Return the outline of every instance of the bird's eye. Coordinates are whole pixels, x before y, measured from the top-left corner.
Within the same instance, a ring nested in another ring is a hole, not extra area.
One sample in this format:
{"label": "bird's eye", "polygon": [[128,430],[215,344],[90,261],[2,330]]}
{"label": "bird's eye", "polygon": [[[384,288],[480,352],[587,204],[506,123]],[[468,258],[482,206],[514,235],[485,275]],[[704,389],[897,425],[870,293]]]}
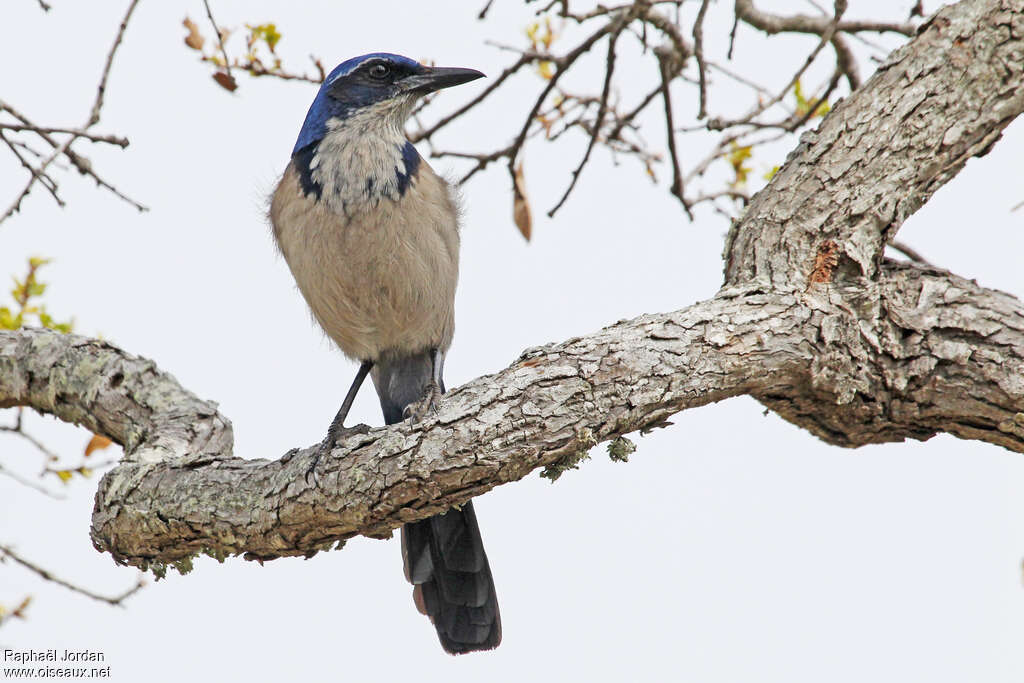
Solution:
{"label": "bird's eye", "polygon": [[374,65],[369,69],[368,73],[371,78],[378,80],[382,80],[389,76],[392,70],[387,65],[378,63]]}

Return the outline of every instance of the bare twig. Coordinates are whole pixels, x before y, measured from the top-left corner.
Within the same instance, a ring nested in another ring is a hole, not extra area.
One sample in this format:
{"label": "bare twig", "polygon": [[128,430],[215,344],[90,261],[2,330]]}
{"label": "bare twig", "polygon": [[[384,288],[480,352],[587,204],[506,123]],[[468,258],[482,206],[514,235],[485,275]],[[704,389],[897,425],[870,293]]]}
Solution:
{"label": "bare twig", "polygon": [[[0,99],[0,111],[5,111],[20,121],[45,141],[51,147],[57,147],[59,144],[57,140],[48,133],[44,127],[38,126],[31,121],[22,113],[16,109],[10,104]],[[69,149],[67,155],[69,160],[82,175],[93,175],[91,172],[91,162],[86,158],[81,156]],[[72,130],[72,135],[77,135],[78,130]],[[42,158],[42,154],[36,154],[37,158]]]}
{"label": "bare twig", "polygon": [[[784,88],[771,90],[704,55],[703,25],[715,6],[710,0],[699,3],[690,41],[679,29],[679,1],[631,0],[575,12],[563,0],[549,0],[538,3],[537,15],[553,12],[580,25],[598,23],[599,28],[562,55],[552,54],[548,43],[534,43],[526,48],[490,43],[502,50],[514,52],[517,56],[483,92],[432,124],[422,124],[418,115],[429,103],[418,109],[411,141],[428,141],[432,157],[462,158],[476,163],[459,180],[463,183],[494,162],[504,158],[511,178],[526,141],[540,132],[552,143],[574,128],[585,132],[588,140],[582,159],[572,172],[568,187],[548,214],[553,215],[564,205],[598,144],[607,147],[615,157],[620,153],[637,157],[655,181],[654,164],[668,157],[673,165],[672,194],[680,198],[688,212],[695,202],[715,202],[722,199],[746,201],[747,193],[735,187],[711,188],[689,199],[684,190],[691,178],[702,176],[710,164],[728,154],[730,144],[752,147],[769,143],[803,127],[811,119],[817,117],[844,80],[852,91],[861,85],[856,58],[848,44],[847,36],[860,40],[859,31],[894,31],[906,34],[914,28],[911,24],[843,21],[848,0],[834,0],[834,14],[828,15],[816,1],[811,3],[823,16],[778,16],[757,11],[752,0],[737,0],[734,8],[734,18],[768,34],[788,32],[817,34],[819,42],[790,76]],[[433,136],[487,100],[514,75],[539,62],[546,62],[554,67],[511,143],[489,152],[437,151]],[[649,50],[648,27],[659,31],[669,42],[654,49],[661,72],[656,86],[629,109],[621,111],[612,96],[614,57],[607,61],[599,93],[567,93],[562,89],[563,77],[583,54],[592,50],[595,42],[612,32],[621,54],[620,34],[635,36],[645,53]],[[699,104],[695,120],[706,119],[703,125],[674,126],[666,142],[667,154],[651,150],[640,137],[639,115],[660,95],[665,102],[665,116],[674,119],[678,114],[669,94],[675,79],[694,84]],[[741,118],[731,120],[715,117],[708,120],[711,70],[749,87],[757,96],[757,106]],[[683,168],[673,134],[710,130],[724,132],[711,154],[691,169]],[[837,62],[830,79],[814,90],[808,102],[799,96],[795,107],[787,99],[827,44],[833,46]],[[690,56],[696,57],[697,73],[691,78],[682,70]],[[782,118],[766,122],[762,116],[770,110],[785,112]],[[657,9],[666,3],[676,10],[676,20]],[[761,129],[774,129],[777,133],[767,137],[754,134]],[[560,97],[552,104],[547,103],[553,92]]]}
{"label": "bare twig", "polygon": [[531,63],[535,59],[524,54],[514,63],[508,67],[477,96],[455,111],[439,120],[433,126],[410,135],[410,139],[413,143],[423,140],[428,139],[439,130],[480,103],[499,87],[505,80],[525,65]]}
{"label": "bare twig", "polygon": [[[760,102],[749,112],[741,118],[732,120],[724,120],[717,118],[709,120],[707,125],[710,130],[723,130],[733,126],[751,122],[756,117],[782,100],[792,89],[823,48],[829,44],[839,25],[841,17],[848,7],[848,0],[835,0],[835,16],[821,33],[821,39],[813,51],[809,54],[804,63],[780,92],[768,100]],[[737,13],[741,4],[746,4],[753,8],[752,3],[741,0],[737,0]]]}
{"label": "bare twig", "polygon": [[118,464],[119,460],[115,458],[93,463],[85,462],[75,466],[59,467],[48,466],[44,468],[43,474],[49,474],[60,475],[60,473],[74,472],[78,472],[86,476],[85,470],[93,472]]}
{"label": "bare twig", "polygon": [[733,55],[735,44],[735,40],[740,19],[738,12],[734,12],[734,18],[731,30],[729,36],[729,46],[727,52],[727,59],[731,61]]}
{"label": "bare twig", "polygon": [[838,69],[845,75],[851,91],[855,90],[860,87],[862,81],[859,73],[855,56],[841,34],[837,33],[833,35],[831,42],[836,53]]}
{"label": "bare twig", "polygon": [[8,432],[16,435],[26,440],[44,455],[48,461],[55,461],[59,460],[59,456],[36,438],[24,430],[23,423],[23,409],[19,407],[16,413],[15,424],[11,426],[0,425],[0,432]]}
{"label": "bare twig", "polygon": [[511,154],[512,150],[512,145],[495,151],[490,153],[469,153],[450,151],[435,151],[430,155],[435,158],[450,157],[476,160],[477,164],[470,171],[465,174],[458,180],[458,184],[462,185],[478,172],[485,169],[487,165]]}
{"label": "bare twig", "polygon": [[707,81],[703,50],[703,24],[710,0],[703,0],[693,27],[694,47],[694,52],[698,67],[699,75],[699,108],[697,116],[698,119],[704,119],[707,115]]}
{"label": "bare twig", "polygon": [[139,0],[131,0],[127,10],[120,25],[114,41],[108,53],[93,106],[88,119],[83,128],[87,129],[99,122],[101,110],[103,105],[107,82],[112,66],[115,55],[121,43],[129,21],[137,5]]}
{"label": "bare twig", "polygon": [[69,146],[77,137],[72,136],[58,145],[54,150],[30,175],[29,181],[4,213],[0,218],[0,224],[20,209],[21,204],[24,199],[30,192],[33,186],[37,180],[45,176],[45,172],[49,165],[66,151]]}
{"label": "bare twig", "polygon": [[913,261],[926,266],[931,266],[932,264],[927,260],[917,251],[908,245],[898,240],[893,240],[888,246],[903,254]]}
{"label": "bare twig", "polygon": [[782,32],[811,33],[823,36],[827,33],[839,32],[851,34],[861,32],[895,32],[909,37],[916,34],[917,24],[909,22],[902,23],[863,21],[847,21],[835,22],[827,17],[815,17],[799,14],[785,17],[760,11],[755,8],[753,0],[735,0],[735,12],[738,18],[749,25],[770,35]]}
{"label": "bare twig", "polygon": [[[80,173],[90,176],[101,186],[141,211],[147,211],[146,207],[126,196],[95,173],[89,160],[71,150],[71,146],[79,137],[97,142],[105,142],[125,147],[129,141],[111,136],[93,136],[87,130],[99,122],[109,76],[116,53],[121,43],[129,21],[139,1],[131,0],[106,58],[93,104],[88,117],[81,129],[55,128],[37,126],[8,104],[0,100],[0,111],[6,111],[20,121],[24,131],[37,134],[50,145],[53,151],[41,161],[38,166],[33,167],[19,156],[19,161],[30,170],[30,179],[0,218],[0,224],[19,210],[22,202],[31,191],[37,181],[42,182],[54,196],[60,206],[64,205],[56,196],[56,184],[46,171],[53,162],[62,156],[66,156]],[[67,139],[59,142],[50,134],[68,134]],[[13,131],[16,127],[6,124],[2,126]]]}
{"label": "bare twig", "polygon": [[485,5],[478,14],[478,19],[481,20],[485,19],[488,12],[494,0],[488,0]]}
{"label": "bare twig", "polygon": [[0,463],[0,473],[12,479],[18,483],[34,490],[47,496],[59,500],[67,499],[65,495],[51,491],[46,487],[11,470],[6,468]]}
{"label": "bare twig", "polygon": [[838,85],[843,74],[841,70],[837,69],[823,93],[808,104],[805,111],[802,115],[790,117],[790,121],[780,125],[787,131],[792,132],[799,129],[811,118],[816,115],[820,106],[825,103]]}
{"label": "bare twig", "polygon": [[203,0],[207,15],[217,37],[218,42],[224,61],[224,68],[229,78],[233,80],[231,69],[230,60],[224,45],[222,33],[213,16],[209,4],[208,0]]}
{"label": "bare twig", "polygon": [[280,70],[275,70],[267,69],[260,61],[252,61],[244,64],[236,61],[234,67],[244,69],[250,76],[257,77],[270,77],[286,81],[299,81],[319,85],[325,79],[326,74],[318,59],[311,56],[310,58],[318,69],[318,76],[310,76],[305,74],[291,73]]}
{"label": "bare twig", "polygon": [[[732,79],[754,90],[758,93],[765,96],[771,96],[774,94],[767,88],[762,86],[740,74],[726,67],[720,65],[712,61],[706,61],[707,67],[718,71]],[[706,127],[702,126],[699,128],[703,129]]]}
{"label": "bare twig", "polygon": [[123,602],[144,587],[146,583],[141,575],[133,587],[116,596],[106,596],[98,594],[57,577],[47,570],[23,558],[17,554],[8,546],[0,545],[0,559],[7,558],[33,572],[45,580],[62,586],[72,591],[93,599],[114,606],[123,606]]}
{"label": "bare twig", "polygon": [[70,134],[94,142],[106,143],[125,148],[130,144],[127,138],[110,135],[102,135],[90,133],[83,129],[79,129],[59,127],[43,127],[31,125],[6,123],[0,122],[0,130],[9,130],[15,132],[29,131],[41,134]]}
{"label": "bare twig", "polygon": [[685,196],[685,190],[683,177],[676,147],[670,91],[670,83],[672,76],[670,68],[662,58],[659,62],[661,70],[662,91],[664,106],[668,149],[673,172],[673,180],[670,192],[678,198],[691,222],[694,217],[689,204]]}
{"label": "bare twig", "polygon": [[625,16],[619,21],[618,28],[612,32],[610,36],[605,71],[605,77],[596,120],[584,155],[577,168],[573,171],[571,182],[560,199],[547,213],[549,218],[553,218],[555,214],[568,198],[576,184],[580,175],[588,160],[600,134],[608,107],[608,101],[616,58],[615,46],[622,30],[628,22],[629,17]]}
{"label": "bare twig", "polygon": [[17,146],[4,135],[2,129],[0,129],[0,138],[8,147],[19,161],[23,167],[27,169],[49,192],[58,205],[63,208],[65,203],[57,193],[58,185],[51,177],[40,172],[25,159],[19,151]]}
{"label": "bare twig", "polygon": [[512,152],[509,156],[508,169],[516,197],[520,199],[519,191],[515,183],[515,162],[529,131],[541,106],[556,85],[560,78],[579,57],[589,51],[592,45],[615,28],[615,22],[608,22],[588,37],[574,49],[560,58],[553,60],[556,66],[555,72],[548,81],[545,87],[535,101],[525,121],[512,146]]}

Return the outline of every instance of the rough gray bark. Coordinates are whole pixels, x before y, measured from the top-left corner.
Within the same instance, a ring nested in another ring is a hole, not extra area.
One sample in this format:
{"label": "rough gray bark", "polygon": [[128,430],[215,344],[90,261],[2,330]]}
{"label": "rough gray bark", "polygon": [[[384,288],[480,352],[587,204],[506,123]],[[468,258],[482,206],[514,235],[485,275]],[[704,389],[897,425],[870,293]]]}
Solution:
{"label": "rough gray bark", "polygon": [[264,559],[317,552],[356,534],[379,536],[547,465],[557,472],[606,439],[615,455],[629,450],[624,434],[661,425],[677,411],[746,393],[830,443],[846,446],[926,438],[942,431],[1024,452],[1024,305],[1017,299],[939,270],[887,262],[881,254],[904,220],[975,156],[983,154],[1024,107],[1024,0],[966,0],[943,10],[801,143],[731,231],[725,248],[726,286],[712,299],[672,313],[642,316],[581,338],[527,351],[511,367],[447,393],[438,412],[417,425],[401,424],[348,438],[321,467],[319,488],[304,481],[312,451],[295,449],[277,461],[235,459],[229,422],[148,362],[99,341],[35,330],[0,332],[0,407],[27,405],[106,434],[125,446],[124,462],[104,477],[97,492],[92,531],[95,546],[123,562],[144,567],[183,566],[197,553]]}

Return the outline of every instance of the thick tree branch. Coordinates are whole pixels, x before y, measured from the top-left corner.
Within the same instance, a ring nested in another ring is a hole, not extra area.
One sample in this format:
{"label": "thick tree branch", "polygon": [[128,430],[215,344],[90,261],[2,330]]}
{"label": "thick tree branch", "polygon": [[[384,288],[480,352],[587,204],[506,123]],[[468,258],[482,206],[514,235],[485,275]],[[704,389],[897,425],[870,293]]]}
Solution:
{"label": "thick tree branch", "polygon": [[853,316],[829,285],[819,284],[803,294],[780,294],[751,287],[726,289],[713,299],[673,313],[643,316],[561,344],[529,350],[505,371],[476,380],[447,394],[438,413],[424,422],[377,429],[342,442],[322,468],[319,488],[304,480],[313,449],[294,450],[278,461],[231,458],[227,421],[147,362],[100,342],[36,329],[0,333],[0,406],[29,405],[66,418],[84,415],[91,429],[118,424],[111,436],[126,444],[126,462],[103,478],[94,510],[93,542],[120,560],[141,566],[182,561],[200,552],[220,556],[242,552],[252,560],[312,553],[358,533],[379,536],[406,521],[425,517],[542,467],[571,464],[596,443],[662,425],[674,412],[749,393],[830,443],[846,446],[929,437],[943,431],[1024,451],[1024,309],[1019,301],[944,272],[888,264],[868,315]]}
{"label": "thick tree branch", "polygon": [[726,280],[733,283],[762,278],[779,287],[800,289],[806,284],[820,249],[831,242],[839,245],[840,272],[875,278],[885,244],[892,240],[902,223],[963,168],[968,159],[985,153],[1024,107],[1024,0],[966,0],[937,13],[914,41],[894,52],[865,85],[837,105],[816,131],[806,133],[781,170],[751,202],[743,220],[733,225],[726,247]]}
{"label": "thick tree branch", "polygon": [[232,458],[230,424],[212,405],[194,397],[151,363],[99,341],[35,330],[0,332],[0,407],[27,405],[110,436],[125,446],[125,462],[103,477],[97,495],[91,535],[97,548],[138,567],[186,566],[196,553],[264,559],[317,552],[356,534],[383,536],[404,522],[421,519],[541,467],[564,468],[600,442],[661,425],[678,411],[738,395],[753,395],[784,417],[832,444],[853,446],[949,433],[1024,452],[1024,307],[1019,300],[940,270],[884,261],[880,252],[902,222],[973,157],[987,150],[1011,119],[1024,111],[1024,0],[966,0],[939,13],[921,33],[805,139],[732,229],[727,248],[727,285],[715,298],[672,313],[646,315],[558,345],[529,350],[508,368],[446,394],[438,413],[419,424],[403,423],[345,439],[322,465],[319,487],[304,481],[312,450],[294,449],[277,461]]}

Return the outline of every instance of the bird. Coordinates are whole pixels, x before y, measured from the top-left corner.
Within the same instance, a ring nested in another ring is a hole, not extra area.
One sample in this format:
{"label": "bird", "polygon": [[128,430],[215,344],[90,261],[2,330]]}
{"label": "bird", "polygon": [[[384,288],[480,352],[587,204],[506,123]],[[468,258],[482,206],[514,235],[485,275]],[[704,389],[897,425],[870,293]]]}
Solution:
{"label": "bird", "polygon": [[[454,300],[458,276],[460,205],[455,189],[423,159],[405,133],[404,125],[423,95],[485,77],[475,69],[427,66],[402,55],[380,52],[351,58],[338,65],[324,80],[307,113],[283,175],[272,193],[269,214],[273,237],[317,323],[345,356],[359,362],[359,369],[326,436],[316,450],[310,473],[340,438],[367,426],[344,427],[344,421],[367,374],[376,388],[386,425],[421,417],[436,404],[444,390],[443,364],[454,333]],[[471,500],[436,516],[402,526],[401,545],[406,578],[412,584],[415,606],[432,621],[445,652],[456,654],[493,649],[501,642],[501,623],[495,587]]]}

